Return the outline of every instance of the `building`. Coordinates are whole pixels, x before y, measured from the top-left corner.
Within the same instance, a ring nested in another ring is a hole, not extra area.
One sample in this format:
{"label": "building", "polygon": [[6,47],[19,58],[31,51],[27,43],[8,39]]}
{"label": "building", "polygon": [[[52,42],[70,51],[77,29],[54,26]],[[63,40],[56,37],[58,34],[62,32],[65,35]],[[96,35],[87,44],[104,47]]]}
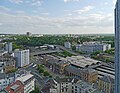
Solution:
{"label": "building", "polygon": [[119,22],[120,16],[120,0],[117,0],[115,11],[115,93],[120,93],[120,20]]}
{"label": "building", "polygon": [[65,70],[65,67],[69,65],[70,63],[64,60],[61,60],[52,56],[48,56],[50,55],[44,57],[49,58],[45,60],[44,65],[51,69],[53,72],[61,74],[64,74]]}
{"label": "building", "polygon": [[97,65],[102,62],[100,62],[100,61],[89,58],[91,57],[78,56],[73,56],[71,57],[61,58],[61,60],[65,60],[69,62],[70,62],[71,65],[81,68],[85,68],[90,66]]}
{"label": "building", "polygon": [[24,93],[24,86],[22,82],[18,80],[17,81],[10,85],[5,88],[5,92],[8,93]]}
{"label": "building", "polygon": [[19,67],[23,67],[29,65],[29,50],[16,50],[14,54],[15,57],[17,62],[16,66]]}
{"label": "building", "polygon": [[0,72],[3,73],[3,72],[8,73],[12,71],[13,70],[15,70],[15,66],[16,62],[15,58],[11,57],[13,56],[7,55],[3,55],[5,56],[1,56],[0,59]]}
{"label": "building", "polygon": [[97,71],[93,69],[87,68],[88,69],[83,69],[82,75],[82,79],[85,81],[88,81],[90,83],[96,83],[96,82],[98,78],[98,72]]}
{"label": "building", "polygon": [[[20,77],[21,78],[29,75],[31,73],[24,70],[18,70],[17,72],[13,73],[6,74],[4,73],[0,73],[0,91],[3,90],[9,85],[13,83]],[[2,92],[0,92],[0,93],[1,93]]]}
{"label": "building", "polygon": [[81,80],[79,80],[75,78],[60,78],[56,79],[49,79],[44,86],[41,91],[41,93],[103,93],[101,92],[96,88],[93,87],[93,84],[90,84]]}
{"label": "building", "polygon": [[32,33],[30,32],[26,32],[27,37],[28,36],[32,36]]}
{"label": "building", "polygon": [[2,50],[0,50],[0,56],[2,56],[7,53],[9,52]]}
{"label": "building", "polygon": [[15,82],[15,73],[6,74],[4,73],[0,73],[0,91],[4,89],[10,84],[14,82]]}
{"label": "building", "polygon": [[109,76],[103,76],[103,77],[98,79],[98,88],[105,93],[114,93],[114,79]]}
{"label": "building", "polygon": [[110,44],[106,44],[94,43],[83,43],[85,44],[78,45],[76,46],[76,50],[79,51],[83,52],[84,53],[88,53],[88,54],[98,51],[103,51],[111,49],[111,45]]}
{"label": "building", "polygon": [[75,84],[74,88],[74,92],[72,93],[105,93],[103,92],[102,92],[98,89],[94,87],[94,84],[91,84],[87,82],[85,82],[81,80],[80,80]]}
{"label": "building", "polygon": [[21,81],[24,85],[24,93],[29,93],[34,90],[35,84],[35,80],[33,75],[29,73],[27,73],[27,74],[17,78],[16,80],[17,80]]}
{"label": "building", "polygon": [[5,50],[9,52],[10,54],[12,51],[12,43],[9,42],[5,44]]}
{"label": "building", "polygon": [[65,42],[64,45],[64,47],[70,49],[71,47],[71,43],[69,42]]}
{"label": "building", "polygon": [[72,90],[75,90],[73,88],[75,83],[76,85],[76,83],[78,80],[79,79],[68,78],[60,78],[56,79],[49,79],[44,86],[41,91],[41,93],[72,93]]}
{"label": "building", "polygon": [[65,69],[66,75],[72,77],[80,79],[86,81],[90,83],[94,83],[97,82],[98,76],[98,74],[96,70],[91,69],[87,68],[89,69],[83,69],[77,68],[73,66],[69,65],[71,66],[66,66]]}

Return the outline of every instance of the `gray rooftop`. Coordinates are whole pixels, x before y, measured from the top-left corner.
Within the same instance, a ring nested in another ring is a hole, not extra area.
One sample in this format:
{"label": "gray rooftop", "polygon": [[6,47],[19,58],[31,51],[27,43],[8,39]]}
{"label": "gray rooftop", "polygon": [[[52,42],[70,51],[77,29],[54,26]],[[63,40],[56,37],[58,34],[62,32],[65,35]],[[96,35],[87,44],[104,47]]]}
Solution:
{"label": "gray rooftop", "polygon": [[13,90],[16,90],[20,85],[14,84],[16,85],[11,86],[12,91]]}
{"label": "gray rooftop", "polygon": [[101,80],[108,83],[114,84],[114,79],[112,77],[108,76],[104,76],[101,78],[99,79]]}

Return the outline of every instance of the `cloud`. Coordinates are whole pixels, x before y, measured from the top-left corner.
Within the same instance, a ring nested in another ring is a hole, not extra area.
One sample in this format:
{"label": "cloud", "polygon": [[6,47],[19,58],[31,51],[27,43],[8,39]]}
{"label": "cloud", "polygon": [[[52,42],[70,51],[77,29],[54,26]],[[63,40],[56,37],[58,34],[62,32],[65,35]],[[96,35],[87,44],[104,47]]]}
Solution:
{"label": "cloud", "polygon": [[5,12],[10,12],[10,9],[6,7],[2,6],[0,6],[0,13]]}
{"label": "cloud", "polygon": [[33,0],[30,2],[32,6],[38,6],[38,7],[42,5],[43,1],[44,0]]}
{"label": "cloud", "polygon": [[65,3],[72,1],[81,1],[79,0],[64,0]]}
{"label": "cloud", "polygon": [[94,9],[94,6],[87,6],[82,9],[73,11],[74,12],[79,14],[90,11],[90,10]]}
{"label": "cloud", "polygon": [[43,15],[48,16],[50,14],[48,13],[44,12],[46,13],[40,13]]}
{"label": "cloud", "polygon": [[[63,33],[92,33],[92,32],[96,33],[100,33],[100,31],[101,29],[101,32],[109,32],[113,31],[113,15],[108,13],[103,12],[99,12],[99,11],[92,13],[94,12],[88,12],[95,8],[94,6],[88,6],[84,7],[81,9],[76,10],[72,11],[68,10],[64,10],[68,15],[65,14],[65,15],[58,17],[59,16],[53,17],[49,17],[49,13],[45,12],[40,13],[40,15],[39,16],[35,15],[30,15],[23,11],[15,11],[14,10],[15,14],[10,13],[11,10],[9,8],[2,6],[0,6],[0,32],[7,33],[24,33],[28,31],[30,31],[33,33],[56,33],[54,34]],[[43,15],[47,15],[48,16],[43,16]],[[30,3],[32,2],[28,2],[26,3]],[[36,12],[35,10],[32,12]],[[33,1],[35,0],[31,0]],[[99,32],[97,32],[98,30]],[[86,14],[83,14],[84,13]]]}
{"label": "cloud", "polygon": [[[99,28],[105,28],[101,30],[108,29],[112,28],[112,20],[113,22],[112,15],[110,14],[99,14],[101,13],[88,14],[84,16],[80,15],[72,16],[67,16],[51,18],[52,17],[30,15],[29,16],[26,14],[19,15],[19,13],[15,15],[14,15],[7,13],[2,13],[0,14],[0,18],[2,25],[0,26],[0,30],[1,32],[12,33],[24,33],[28,31],[31,31],[33,33],[57,33],[55,34],[62,33],[69,33],[73,31],[77,33],[81,33],[78,31],[81,31],[85,29],[86,32],[89,33],[88,30],[92,31],[93,32]],[[94,31],[91,30],[95,29],[94,30]],[[81,32],[84,33],[84,32],[85,31]]]}
{"label": "cloud", "polygon": [[12,3],[17,4],[22,4],[23,3],[28,4],[32,6],[38,6],[38,7],[42,5],[43,1],[44,0],[8,0]]}
{"label": "cloud", "polygon": [[23,3],[23,0],[8,0],[12,3],[18,4]]}
{"label": "cloud", "polygon": [[114,5],[115,5],[117,0],[112,0]]}
{"label": "cloud", "polygon": [[0,26],[2,26],[2,23],[0,23]]}

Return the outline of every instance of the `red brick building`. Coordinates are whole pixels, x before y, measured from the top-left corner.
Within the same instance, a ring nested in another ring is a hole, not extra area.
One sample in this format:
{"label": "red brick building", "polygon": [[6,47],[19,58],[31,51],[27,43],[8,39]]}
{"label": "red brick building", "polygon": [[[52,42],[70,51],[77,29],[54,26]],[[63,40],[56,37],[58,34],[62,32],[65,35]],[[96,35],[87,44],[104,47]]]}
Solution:
{"label": "red brick building", "polygon": [[18,80],[17,81],[7,87],[6,87],[5,91],[9,93],[24,93],[24,86],[22,82]]}

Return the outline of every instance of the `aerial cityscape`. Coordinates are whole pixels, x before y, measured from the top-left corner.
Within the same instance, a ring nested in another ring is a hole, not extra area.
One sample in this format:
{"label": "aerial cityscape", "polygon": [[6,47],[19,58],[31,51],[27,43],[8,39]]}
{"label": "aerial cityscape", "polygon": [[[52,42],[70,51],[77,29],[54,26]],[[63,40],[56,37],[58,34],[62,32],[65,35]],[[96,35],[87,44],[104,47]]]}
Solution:
{"label": "aerial cityscape", "polygon": [[0,0],[0,93],[120,93],[120,30],[120,21],[119,23],[120,15],[120,0],[58,0]]}

